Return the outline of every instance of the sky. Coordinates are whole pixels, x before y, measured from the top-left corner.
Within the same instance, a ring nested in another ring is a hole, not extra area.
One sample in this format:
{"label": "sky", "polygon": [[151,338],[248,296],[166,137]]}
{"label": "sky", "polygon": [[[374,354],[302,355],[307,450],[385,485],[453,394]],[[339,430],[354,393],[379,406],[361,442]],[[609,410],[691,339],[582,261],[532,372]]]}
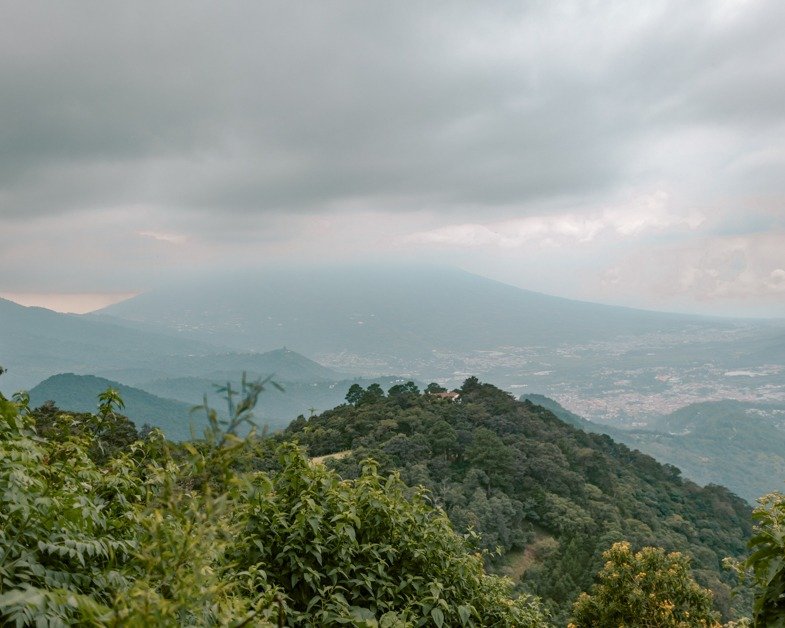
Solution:
{"label": "sky", "polygon": [[520,2],[96,2],[4,3],[0,39],[0,296],[65,311],[85,312],[189,274],[290,264],[369,263],[401,260],[452,265],[517,286],[566,297],[652,309],[736,316],[785,316],[785,4],[779,0]]}

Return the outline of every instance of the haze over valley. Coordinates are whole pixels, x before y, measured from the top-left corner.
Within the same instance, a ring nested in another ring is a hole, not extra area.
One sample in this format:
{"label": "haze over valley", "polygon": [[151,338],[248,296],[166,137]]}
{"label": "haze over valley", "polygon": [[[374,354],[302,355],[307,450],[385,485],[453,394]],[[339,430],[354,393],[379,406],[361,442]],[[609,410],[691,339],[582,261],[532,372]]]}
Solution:
{"label": "haze over valley", "polygon": [[619,425],[638,426],[690,403],[724,399],[785,403],[785,321],[713,318],[651,312],[572,301],[530,292],[454,269],[388,265],[358,269],[347,267],[323,270],[248,273],[239,277],[226,276],[187,285],[179,285],[136,297],[100,311],[95,319],[123,325],[143,324],[145,329],[202,342],[216,342],[237,349],[264,351],[285,345],[331,368],[361,376],[396,375],[458,386],[469,375],[477,375],[513,392],[543,392],[595,421]]}

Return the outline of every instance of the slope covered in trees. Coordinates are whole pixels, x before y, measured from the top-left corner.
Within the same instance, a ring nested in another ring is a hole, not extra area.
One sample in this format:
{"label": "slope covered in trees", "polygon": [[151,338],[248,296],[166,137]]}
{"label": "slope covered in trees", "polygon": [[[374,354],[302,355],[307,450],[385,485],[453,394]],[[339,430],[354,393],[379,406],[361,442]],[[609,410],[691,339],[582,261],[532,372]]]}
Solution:
{"label": "slope covered in trees", "polygon": [[96,400],[99,394],[108,388],[117,389],[125,403],[124,412],[139,425],[148,424],[162,430],[172,440],[186,440],[201,434],[205,423],[203,414],[197,417],[189,416],[191,405],[171,399],[162,398],[132,387],[99,377],[69,373],[50,377],[29,391],[30,405],[36,407],[52,401],[56,406],[72,411],[84,413],[95,412],[97,405]]}
{"label": "slope covered in trees", "polygon": [[565,409],[553,400],[541,395],[526,395],[521,397],[546,407],[562,420],[586,431],[607,434],[617,441],[655,457],[659,461],[680,467],[685,476],[701,484],[713,483],[725,486],[751,503],[764,494],[785,488],[785,408],[784,404],[743,402],[731,400],[690,404],[654,422],[650,429],[622,429],[596,423],[587,420]]}
{"label": "slope covered in trees", "polygon": [[[785,560],[782,539],[783,495],[770,495],[757,511],[751,556],[743,560],[751,530],[749,507],[720,486],[702,488],[680,478],[678,472],[603,436],[574,429],[540,407],[470,378],[458,398],[432,383],[422,395],[414,383],[395,384],[387,393],[377,384],[351,386],[345,404],[319,416],[294,421],[285,435],[238,438],[238,430],[249,422],[263,383],[243,381],[227,425],[210,408],[205,438],[180,444],[167,442],[159,431],[139,431],[123,416],[120,395],[111,389],[99,394],[98,413],[64,413],[51,405],[29,412],[24,394],[14,403],[0,399],[0,622],[47,625],[352,625],[357,626],[546,625],[713,626],[752,611],[749,591],[732,600],[728,593],[736,573],[745,573],[754,587],[756,625],[779,625],[783,618],[782,589]],[[309,462],[291,439],[295,437],[321,458]],[[722,571],[718,564],[725,555],[737,560],[735,570]],[[507,580],[487,575],[489,567],[515,577]]]}
{"label": "slope covered in trees", "polygon": [[[470,553],[470,544],[452,530],[446,516],[430,506],[423,495],[405,498],[406,487],[397,477],[381,478],[371,462],[365,465],[357,480],[345,481],[323,466],[310,464],[297,447],[288,442],[273,450],[271,441],[236,437],[236,429],[248,421],[259,387],[253,384],[244,388],[225,431],[213,414],[204,440],[179,446],[168,443],[158,431],[108,451],[106,446],[127,422],[116,414],[119,398],[114,390],[103,393],[98,416],[33,412],[0,396],[0,624],[23,626],[314,626],[335,625],[398,628],[415,625],[448,626],[543,626],[547,621],[536,600],[525,596],[511,597],[510,582],[485,573],[481,555]],[[270,472],[254,471],[259,465],[268,467]]]}
{"label": "slope covered in trees", "polygon": [[691,555],[696,580],[714,592],[714,603],[727,619],[749,601],[731,597],[732,574],[722,568],[724,557],[742,557],[751,531],[750,506],[725,488],[711,485],[703,488],[681,477],[679,470],[613,441],[608,435],[589,434],[562,422],[547,410],[528,402],[519,402],[501,390],[471,378],[464,383],[458,403],[418,392],[414,387],[398,386],[385,395],[381,390],[353,391],[352,402],[307,420],[297,419],[282,438],[297,438],[314,457],[348,451],[352,453],[327,462],[347,478],[358,475],[361,460],[369,456],[378,460],[383,471],[399,470],[406,484],[425,486],[459,531],[477,530],[486,549],[502,553],[489,564],[520,577],[520,588],[543,596],[558,617],[566,618],[567,610],[580,591],[587,591],[604,561],[602,555],[612,544],[626,539],[635,548],[654,546]]}

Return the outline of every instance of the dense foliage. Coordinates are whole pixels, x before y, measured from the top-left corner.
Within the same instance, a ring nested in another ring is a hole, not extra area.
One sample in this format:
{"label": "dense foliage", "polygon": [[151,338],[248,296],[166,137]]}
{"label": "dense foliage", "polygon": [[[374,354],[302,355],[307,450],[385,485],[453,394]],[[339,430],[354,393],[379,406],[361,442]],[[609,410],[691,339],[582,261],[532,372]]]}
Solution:
{"label": "dense foliage", "polygon": [[632,626],[643,624],[652,628],[666,628],[719,627],[719,614],[712,610],[712,593],[700,587],[692,578],[687,557],[675,552],[667,554],[660,548],[647,547],[636,553],[632,551],[629,543],[621,542],[615,544],[603,554],[606,563],[598,576],[598,583],[593,586],[590,594],[582,593],[575,604],[570,628],[590,628],[596,626]]}
{"label": "dense foliage", "polygon": [[[395,385],[386,393],[377,385],[352,387],[343,406],[308,420],[299,417],[284,435],[238,438],[239,428],[250,426],[254,404],[266,382],[242,382],[240,391],[222,388],[229,400],[227,423],[208,407],[205,439],[172,445],[157,430],[141,430],[121,414],[123,401],[113,389],[100,394],[97,413],[68,414],[49,404],[30,412],[24,394],[12,402],[0,397],[0,623],[12,625],[178,625],[543,626],[570,621],[576,626],[719,626],[719,621],[747,614],[748,597],[730,597],[733,572],[719,570],[721,558],[742,559],[750,533],[751,556],[735,564],[753,583],[755,626],[785,626],[785,497],[776,493],[761,499],[752,532],[747,505],[721,487],[701,488],[681,478],[677,470],[603,437],[573,429],[533,403],[519,403],[498,389],[469,378],[458,399],[434,383],[422,394],[413,383]],[[517,583],[485,573],[488,567],[513,575]],[[321,458],[307,459],[292,436]],[[548,612],[529,593],[544,595]]]}
{"label": "dense foliage", "polygon": [[756,590],[753,615],[756,625],[778,627],[785,626],[785,494],[773,493],[760,498],[760,505],[753,514],[757,525],[750,543],[751,554],[743,566],[751,571]]}
{"label": "dense foliage", "polygon": [[521,590],[532,592],[547,600],[557,618],[564,619],[580,591],[587,591],[604,562],[602,554],[617,541],[628,540],[636,549],[651,545],[691,556],[697,582],[713,591],[715,608],[727,619],[748,612],[749,598],[731,595],[735,575],[722,568],[723,557],[743,557],[751,530],[751,510],[745,502],[720,486],[700,487],[680,476],[679,470],[612,441],[608,436],[586,433],[561,422],[548,411],[530,403],[517,402],[505,392],[471,378],[463,385],[458,402],[403,386],[384,394],[377,390],[352,390],[347,404],[312,418],[295,420],[282,438],[297,438],[315,456],[352,452],[328,462],[345,477],[357,477],[362,459],[374,457],[385,473],[398,469],[406,484],[426,487],[460,532],[478,531],[486,551],[500,550],[500,556],[487,558],[489,566],[519,578]]}
{"label": "dense foliage", "polygon": [[252,385],[234,407],[229,426],[221,426],[214,412],[208,415],[210,425],[205,440],[173,447],[157,430],[129,443],[126,420],[118,414],[120,399],[107,391],[98,415],[68,415],[49,408],[31,415],[23,405],[0,398],[0,623],[12,625],[178,626],[183,625],[321,625],[336,623],[359,626],[475,625],[538,626],[547,622],[536,602],[527,596],[511,597],[511,582],[485,573],[481,554],[471,552],[470,540],[455,534],[444,515],[429,505],[423,495],[407,499],[399,477],[381,477],[372,463],[366,464],[357,480],[343,480],[324,466],[309,463],[294,444],[280,445],[273,460],[270,440],[240,439],[233,433],[248,418],[259,388]]}
{"label": "dense foliage", "polygon": [[525,395],[534,403],[546,407],[562,420],[586,431],[609,434],[614,440],[655,457],[659,461],[679,467],[686,476],[701,484],[713,483],[725,486],[752,504],[762,495],[778,489],[785,477],[785,431],[783,422],[785,404],[756,403],[727,400],[690,404],[654,422],[646,429],[622,429],[591,422],[570,412],[551,399],[540,395]]}

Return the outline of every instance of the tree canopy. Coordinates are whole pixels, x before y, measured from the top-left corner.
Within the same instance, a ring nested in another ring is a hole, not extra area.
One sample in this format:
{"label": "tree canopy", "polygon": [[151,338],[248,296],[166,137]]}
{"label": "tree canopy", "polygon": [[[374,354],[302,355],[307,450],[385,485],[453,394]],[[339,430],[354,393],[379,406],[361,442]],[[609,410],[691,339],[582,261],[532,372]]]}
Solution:
{"label": "tree canopy", "polygon": [[[603,437],[573,429],[534,404],[517,402],[497,388],[470,378],[457,404],[419,391],[414,385],[360,392],[356,402],[295,423],[283,434],[237,436],[241,425],[252,426],[254,402],[267,383],[244,380],[238,390],[226,388],[232,414],[226,423],[209,407],[205,438],[177,445],[155,430],[138,431],[121,413],[122,401],[112,390],[101,396],[98,414],[64,412],[51,405],[30,411],[25,394],[0,400],[0,623],[20,625],[189,625],[540,626],[571,620],[573,626],[711,627],[749,614],[746,597],[731,598],[732,572],[718,568],[723,556],[742,559],[752,529],[746,504],[719,486],[697,487],[675,470]],[[785,496],[776,493],[761,500],[746,562],[737,562],[738,571],[748,570],[755,589],[754,617],[757,626],[785,626]],[[324,456],[318,463],[305,454]]]}
{"label": "tree canopy", "polygon": [[570,628],[588,628],[596,626],[619,626],[657,628],[719,627],[719,613],[713,610],[711,592],[699,586],[692,577],[688,558],[677,552],[667,554],[660,548],[647,547],[637,552],[633,552],[628,542],[618,542],[603,554],[606,563],[597,576],[598,582],[592,587],[591,594],[582,593],[575,604]]}
{"label": "tree canopy", "polygon": [[345,478],[359,477],[364,459],[376,459],[383,474],[397,471],[409,487],[424,486],[430,499],[444,510],[459,533],[478,532],[488,569],[514,575],[518,589],[541,597],[558,621],[566,621],[579,592],[588,590],[604,561],[602,554],[616,542],[627,540],[635,550],[651,545],[692,557],[692,573],[701,586],[712,590],[714,606],[726,620],[749,614],[750,598],[732,595],[736,577],[721,565],[724,557],[744,558],[751,530],[751,508],[741,499],[719,486],[700,487],[681,476],[678,470],[613,441],[607,436],[587,433],[566,424],[545,409],[528,402],[520,402],[493,386],[470,377],[461,388],[460,402],[447,401],[431,394],[377,395],[356,405],[343,405],[295,424],[274,439],[297,439],[314,457],[343,452],[342,456],[326,462]]}
{"label": "tree canopy", "polygon": [[[205,440],[174,446],[157,431],[98,457],[89,454],[108,432],[105,423],[122,422],[115,396],[107,392],[101,416],[56,414],[39,435],[35,415],[12,401],[0,400],[0,623],[14,625],[99,625],[166,626],[196,625],[317,626],[336,623],[359,626],[463,625],[540,626],[548,621],[535,598],[513,594],[511,581],[485,573],[482,556],[473,548],[472,540],[455,533],[446,517],[422,495],[411,496],[397,475],[380,476],[374,463],[367,462],[356,480],[342,480],[334,471],[310,462],[296,445],[236,436],[237,420],[224,429],[214,414]],[[252,385],[235,407],[236,417],[248,418],[255,390]]]}

